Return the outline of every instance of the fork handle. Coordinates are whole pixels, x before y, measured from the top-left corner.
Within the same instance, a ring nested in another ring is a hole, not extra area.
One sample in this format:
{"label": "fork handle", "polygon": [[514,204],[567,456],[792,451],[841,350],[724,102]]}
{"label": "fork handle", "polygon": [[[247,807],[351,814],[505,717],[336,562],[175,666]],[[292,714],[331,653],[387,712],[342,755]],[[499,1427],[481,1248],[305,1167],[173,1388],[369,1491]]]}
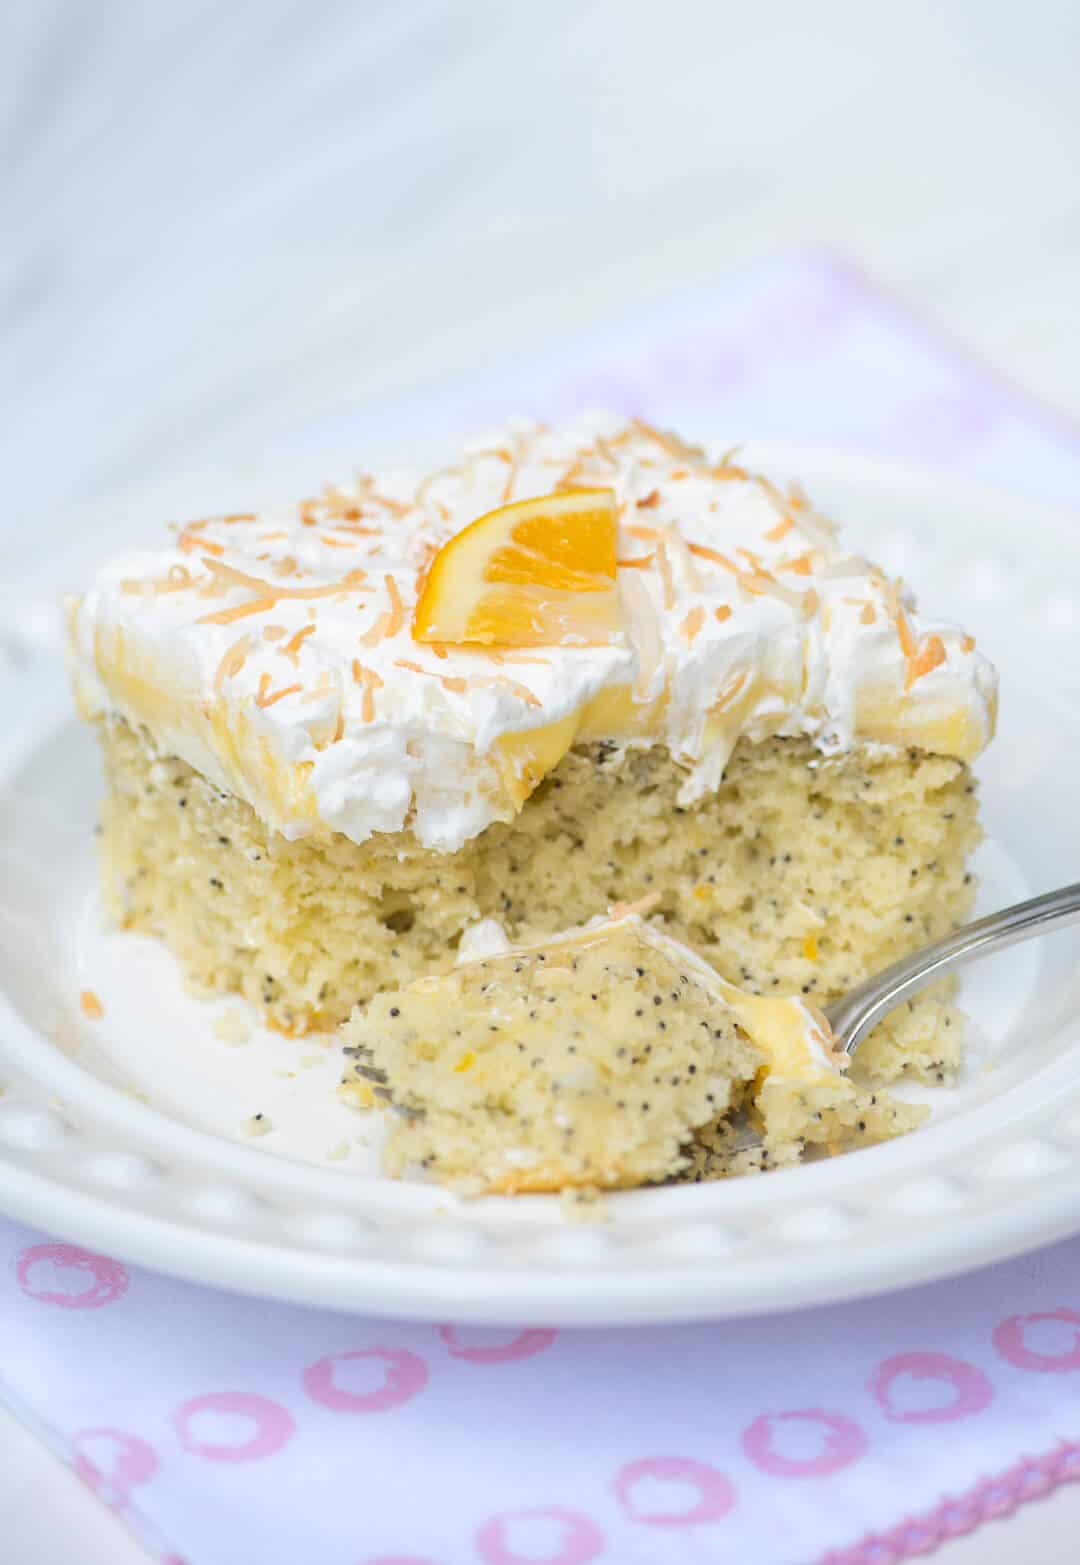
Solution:
{"label": "fork handle", "polygon": [[1019,903],[969,923],[905,957],[863,982],[844,996],[823,1009],[842,1050],[851,1056],[867,1033],[900,1003],[958,966],[1006,948],[1053,929],[1080,922],[1080,882]]}

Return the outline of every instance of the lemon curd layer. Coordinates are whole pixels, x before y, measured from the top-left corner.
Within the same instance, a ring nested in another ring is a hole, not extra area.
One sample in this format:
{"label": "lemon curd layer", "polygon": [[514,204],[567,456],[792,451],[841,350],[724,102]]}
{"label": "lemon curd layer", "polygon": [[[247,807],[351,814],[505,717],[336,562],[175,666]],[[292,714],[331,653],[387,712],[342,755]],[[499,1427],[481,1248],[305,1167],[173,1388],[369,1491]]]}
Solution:
{"label": "lemon curd layer", "polygon": [[[178,527],[166,546],[132,552],[109,564],[69,611],[71,661],[81,708],[89,718],[117,718],[146,733],[157,755],[178,759],[251,809],[270,831],[287,839],[367,841],[378,834],[405,833],[422,847],[452,854],[497,822],[509,822],[575,747],[598,742],[663,747],[679,769],[678,804],[688,808],[718,788],[739,739],[800,738],[826,758],[866,746],[911,747],[968,763],[994,730],[995,682],[991,668],[960,628],[917,616],[910,596],[871,564],[847,552],[804,495],[635,421],[594,418],[557,431],[521,422],[467,449],[460,462],[427,476],[390,471],[268,513],[223,516]],[[527,647],[439,642],[439,627],[460,625],[469,579],[469,548],[454,562],[449,542],[489,511],[543,495],[609,493],[617,526],[613,584],[607,561],[571,560],[558,584],[558,604],[538,603],[536,584],[504,582],[496,622],[546,626]],[[413,611],[434,576],[417,636]]]}

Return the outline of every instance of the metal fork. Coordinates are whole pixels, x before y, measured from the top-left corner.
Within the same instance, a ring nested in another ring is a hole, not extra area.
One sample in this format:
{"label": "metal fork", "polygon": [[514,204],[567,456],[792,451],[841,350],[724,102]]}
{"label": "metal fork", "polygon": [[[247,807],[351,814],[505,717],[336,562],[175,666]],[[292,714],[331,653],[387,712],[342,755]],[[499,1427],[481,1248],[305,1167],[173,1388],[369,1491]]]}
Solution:
{"label": "metal fork", "polygon": [[840,1049],[851,1056],[873,1027],[901,1002],[962,964],[987,956],[1053,929],[1080,922],[1080,883],[1075,883],[977,919],[890,965],[823,1009]]}

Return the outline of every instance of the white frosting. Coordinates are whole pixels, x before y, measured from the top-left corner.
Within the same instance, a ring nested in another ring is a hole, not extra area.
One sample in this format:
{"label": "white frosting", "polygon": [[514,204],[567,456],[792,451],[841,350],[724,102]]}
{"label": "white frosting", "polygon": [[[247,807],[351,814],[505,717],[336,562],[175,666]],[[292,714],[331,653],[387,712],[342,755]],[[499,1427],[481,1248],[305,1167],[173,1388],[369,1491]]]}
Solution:
{"label": "white frosting", "polygon": [[[993,733],[996,686],[992,668],[956,626],[915,617],[911,598],[870,564],[841,550],[830,526],[801,497],[641,426],[598,415],[558,431],[521,423],[468,449],[461,465],[425,479],[397,471],[251,518],[216,518],[179,530],[167,548],[127,553],[104,567],[90,591],[70,607],[72,663],[81,704],[90,715],[111,712],[147,726],[161,752],[177,754],[289,837],[339,831],[355,841],[408,827],[423,846],[450,851],[515,809],[576,738],[665,743],[686,768],[685,803],[716,787],[738,736],[806,735],[826,754],[861,743],[910,744],[971,760]],[[411,615],[432,553],[469,522],[509,500],[544,495],[560,486],[613,488],[619,504],[619,558],[649,562],[619,568],[626,631],[619,644],[503,651],[449,646],[443,656],[411,639]]]}

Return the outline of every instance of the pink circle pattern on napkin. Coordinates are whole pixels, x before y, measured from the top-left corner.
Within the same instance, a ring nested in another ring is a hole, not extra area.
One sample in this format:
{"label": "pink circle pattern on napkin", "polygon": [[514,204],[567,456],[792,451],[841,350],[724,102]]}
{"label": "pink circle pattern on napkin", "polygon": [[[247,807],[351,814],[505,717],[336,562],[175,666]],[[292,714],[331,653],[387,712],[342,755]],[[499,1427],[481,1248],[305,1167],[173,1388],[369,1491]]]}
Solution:
{"label": "pink circle pattern on napkin", "polygon": [[1068,1323],[1080,1328],[1080,1312],[1063,1307],[1055,1310],[1011,1317],[1004,1320],[995,1328],[992,1340],[995,1349],[1004,1360],[1015,1367],[1031,1371],[1046,1373],[1058,1373],[1080,1368],[1080,1329],[1078,1329],[1073,1349],[1064,1355],[1049,1355],[1029,1349],[1025,1340],[1026,1327],[1050,1321]]}
{"label": "pink circle pattern on napkin", "polygon": [[[819,1478],[829,1476],[858,1460],[866,1452],[868,1441],[862,1427],[845,1415],[820,1409],[804,1409],[761,1415],[751,1423],[744,1433],[742,1442],[745,1453],[758,1469],[771,1476],[785,1478]],[[776,1427],[786,1423],[816,1423],[822,1426],[823,1433],[821,1449],[815,1456],[803,1458],[788,1457],[775,1448]]]}
{"label": "pink circle pattern on napkin", "polygon": [[[900,1354],[885,1360],[878,1368],[870,1382],[870,1390],[887,1417],[896,1422],[925,1424],[950,1422],[983,1411],[993,1399],[993,1386],[981,1370],[961,1360],[937,1353],[913,1352]],[[892,1387],[904,1374],[921,1381],[932,1380],[944,1383],[952,1391],[951,1400],[937,1407],[902,1410],[892,1400]]]}
{"label": "pink circle pattern on napkin", "polygon": [[[699,1461],[683,1457],[660,1456],[635,1460],[621,1468],[613,1484],[616,1496],[629,1519],[654,1527],[682,1527],[720,1520],[730,1511],[736,1500],[735,1487],[722,1472]],[[649,1512],[638,1509],[634,1502],[634,1489],[641,1480],[650,1478],[683,1484],[697,1492],[697,1502],[682,1512]]]}
{"label": "pink circle pattern on napkin", "polygon": [[[257,1393],[234,1391],[206,1393],[184,1402],[173,1415],[172,1421],[184,1449],[211,1462],[230,1463],[261,1460],[274,1455],[291,1439],[295,1431],[295,1423],[290,1413],[278,1403]],[[254,1427],[248,1438],[234,1445],[199,1440],[192,1430],[192,1421],[203,1413],[247,1418]]]}
{"label": "pink circle pattern on napkin", "polygon": [[[420,1393],[428,1383],[428,1369],[423,1359],[408,1350],[374,1347],[325,1356],[304,1370],[303,1383],[307,1395],[322,1406],[340,1412],[363,1413],[383,1412],[403,1405]],[[361,1393],[344,1390],[335,1383],[335,1367],[339,1364],[368,1359],[382,1360],[387,1364],[383,1384],[374,1391]]]}
{"label": "pink circle pattern on napkin", "polygon": [[[484,1565],[587,1565],[601,1556],[605,1548],[605,1537],[595,1523],[580,1513],[559,1507],[517,1510],[494,1517],[482,1526],[476,1536],[476,1548]],[[558,1553],[541,1557],[534,1554],[522,1555],[510,1547],[507,1530],[516,1522],[541,1520],[558,1522],[561,1528]]]}
{"label": "pink circle pattern on napkin", "polygon": [[[20,1288],[25,1295],[40,1302],[68,1309],[96,1309],[122,1298],[129,1285],[128,1272],[118,1261],[65,1243],[42,1243],[23,1250],[16,1259],[16,1275]],[[57,1290],[44,1287],[34,1279],[37,1271],[51,1266],[67,1281],[90,1284],[76,1291]]]}
{"label": "pink circle pattern on napkin", "polygon": [[[127,1504],[132,1489],[148,1482],[156,1475],[160,1464],[154,1449],[143,1439],[112,1428],[93,1428],[79,1431],[72,1438],[73,1464],[76,1472],[106,1503],[121,1509]],[[83,1448],[88,1445],[111,1447],[112,1461],[108,1473],[101,1470],[101,1452],[94,1456]]]}
{"label": "pink circle pattern on napkin", "polygon": [[462,1341],[459,1328],[452,1325],[440,1325],[437,1329],[452,1356],[474,1363],[497,1363],[529,1358],[549,1347],[558,1336],[555,1330],[540,1328],[529,1328],[520,1331],[506,1343],[470,1344]]}

